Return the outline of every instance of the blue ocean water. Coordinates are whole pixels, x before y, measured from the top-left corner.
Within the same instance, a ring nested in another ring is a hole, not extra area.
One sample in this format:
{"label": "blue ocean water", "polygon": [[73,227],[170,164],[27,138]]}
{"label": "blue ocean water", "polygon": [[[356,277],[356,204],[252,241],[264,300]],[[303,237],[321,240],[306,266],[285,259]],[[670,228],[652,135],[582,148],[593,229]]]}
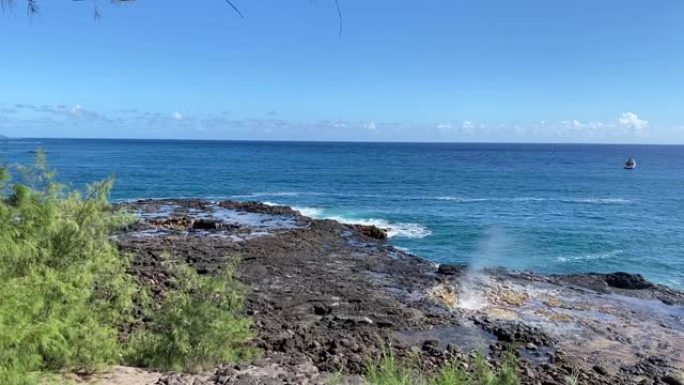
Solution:
{"label": "blue ocean water", "polygon": [[[197,197],[260,201],[296,206],[307,215],[390,227],[391,243],[436,262],[464,262],[479,266],[493,265],[550,273],[629,271],[677,288],[684,288],[684,146],[519,144],[424,144],[192,141],[13,139],[0,142],[0,163],[30,163],[35,148],[46,148],[50,164],[58,170],[61,180],[77,186],[113,175],[116,179],[113,200],[158,197]],[[640,163],[635,171],[623,170],[623,162],[632,155]]]}

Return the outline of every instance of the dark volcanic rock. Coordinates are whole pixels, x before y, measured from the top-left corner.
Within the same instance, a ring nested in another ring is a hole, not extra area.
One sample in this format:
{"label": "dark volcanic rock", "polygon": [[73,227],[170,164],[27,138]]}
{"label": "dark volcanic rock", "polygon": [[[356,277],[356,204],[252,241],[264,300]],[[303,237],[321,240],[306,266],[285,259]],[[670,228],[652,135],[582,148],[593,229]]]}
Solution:
{"label": "dark volcanic rock", "polygon": [[652,288],[655,286],[646,280],[639,274],[632,274],[621,272],[615,273],[604,275],[604,279],[609,286],[621,289],[634,290],[639,290]]}
{"label": "dark volcanic rock", "polygon": [[[210,274],[239,258],[236,277],[250,289],[244,311],[253,318],[256,337],[253,345],[263,351],[263,360],[242,365],[218,368],[213,376],[204,378],[171,374],[163,376],[159,385],[296,384],[325,384],[328,373],[362,374],[369,358],[377,358],[390,344],[398,358],[415,359],[421,368],[431,371],[452,360],[467,363],[472,359],[470,345],[482,346],[495,366],[509,351],[520,353],[519,372],[525,384],[563,384],[576,366],[581,366],[579,383],[593,385],[632,384],[635,377],[644,378],[649,383],[677,384],[671,368],[679,368],[671,360],[641,359],[654,354],[672,357],[680,326],[674,317],[652,327],[671,333],[655,343],[633,340],[601,322],[571,317],[597,311],[593,304],[575,309],[573,302],[563,302],[559,292],[581,295],[585,293],[616,293],[648,300],[657,299],[674,304],[684,303],[682,293],[649,283],[640,276],[622,273],[608,274],[584,274],[551,277],[493,269],[487,271],[484,282],[492,291],[478,300],[500,312],[487,313],[489,307],[459,308],[466,269],[464,265],[440,265],[436,271],[433,264],[388,246],[384,241],[388,231],[372,226],[351,226],[328,220],[312,220],[287,207],[266,205],[258,202],[211,202],[199,200],[149,200],[120,205],[142,215],[142,220],[115,236],[121,248],[135,256],[131,271],[142,281],[151,285],[153,296],[164,292],[172,282],[164,268],[163,255],[190,263],[202,273]],[[586,335],[573,334],[569,341],[561,341],[540,326],[545,322],[522,322],[516,312],[529,305],[529,294],[520,288],[536,286],[545,296],[536,300],[544,305],[536,316],[543,316],[555,307],[555,327],[574,325],[588,330]],[[403,343],[396,336],[408,332],[433,334],[414,343]],[[630,365],[614,360],[613,350],[624,346],[635,347],[624,356],[632,359]],[[483,346],[470,340],[470,334],[477,337],[485,330],[495,336]],[[207,215],[221,209],[232,210],[224,217]],[[589,349],[567,351],[576,344],[581,348],[594,343]],[[618,310],[611,317],[623,317]],[[559,342],[567,342],[561,352]],[[625,318],[628,327],[633,319]],[[624,318],[633,314],[625,311]]]}
{"label": "dark volcanic rock", "polygon": [[446,275],[461,275],[466,272],[468,266],[464,265],[444,264],[440,264],[437,271],[437,274]]}
{"label": "dark volcanic rock", "polygon": [[196,219],[192,224],[192,228],[194,229],[205,230],[216,230],[221,228],[223,224],[219,221],[211,219]]}
{"label": "dark volcanic rock", "polygon": [[661,378],[662,382],[668,385],[684,385],[684,381],[680,376],[679,378],[669,374],[667,375],[666,375]]}
{"label": "dark volcanic rock", "polygon": [[551,346],[555,343],[554,339],[550,337],[540,329],[536,327],[517,322],[502,322],[494,324],[490,322],[475,320],[483,329],[495,335],[499,341],[511,343],[515,343],[524,344],[532,346]]}
{"label": "dark volcanic rock", "polygon": [[269,205],[259,202],[243,202],[223,201],[218,203],[220,207],[233,210],[240,211],[264,214],[277,215],[288,215],[286,216],[300,215],[298,212],[287,206],[277,206]]}
{"label": "dark volcanic rock", "polygon": [[380,240],[384,240],[388,238],[387,230],[379,228],[373,225],[354,225],[353,227],[362,234],[368,237]]}
{"label": "dark volcanic rock", "polygon": [[606,375],[608,374],[607,370],[603,367],[599,365],[594,365],[592,369],[597,373],[601,375]]}
{"label": "dark volcanic rock", "polygon": [[180,217],[155,219],[149,222],[152,226],[160,228],[176,230],[185,230],[192,227],[194,220],[185,216]]}

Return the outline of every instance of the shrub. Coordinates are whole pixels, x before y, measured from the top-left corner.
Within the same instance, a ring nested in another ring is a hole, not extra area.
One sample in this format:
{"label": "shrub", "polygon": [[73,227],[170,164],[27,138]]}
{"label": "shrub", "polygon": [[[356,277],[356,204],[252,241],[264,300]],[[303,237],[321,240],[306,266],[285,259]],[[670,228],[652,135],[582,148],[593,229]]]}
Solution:
{"label": "shrub", "polygon": [[125,221],[124,216],[112,211],[106,200],[112,185],[111,179],[90,185],[84,195],[76,191],[70,191],[54,181],[54,174],[46,167],[43,155],[39,153],[34,168],[17,168],[15,173],[20,175],[18,183],[11,183],[9,170],[3,167],[0,173],[0,384],[33,384],[37,377],[26,374],[46,370],[62,369],[88,371],[119,361],[122,353],[117,327],[131,314],[133,293],[136,289],[135,281],[125,272],[129,261],[120,254],[108,238],[111,230]]}
{"label": "shrub", "polygon": [[[46,372],[71,371],[92,371],[110,364],[132,361],[147,367],[189,370],[198,370],[244,357],[251,352],[244,347],[251,336],[249,319],[237,315],[243,305],[244,291],[233,278],[234,265],[213,277],[201,277],[190,266],[179,264],[169,266],[174,288],[166,293],[157,306],[145,301],[147,293],[127,271],[131,261],[110,241],[111,231],[127,223],[131,218],[113,210],[107,199],[113,181],[108,180],[88,186],[84,194],[55,183],[54,173],[47,168],[43,154],[39,153],[34,167],[0,168],[0,385],[33,385],[37,383],[64,383],[62,378]],[[141,302],[146,318],[152,320],[132,336],[128,345],[119,332],[122,326],[134,323],[134,296]],[[11,175],[20,181],[13,184]]]}
{"label": "shrub", "polygon": [[[134,362],[147,367],[193,371],[240,359],[253,353],[245,346],[252,336],[250,319],[238,315],[244,300],[244,290],[233,278],[234,264],[216,276],[199,276],[195,270],[187,265],[168,262],[173,286],[156,306],[145,300],[148,295],[127,272],[130,261],[110,240],[111,231],[128,223],[131,218],[113,210],[107,199],[112,186],[112,179],[89,185],[84,193],[69,189],[55,182],[54,174],[46,165],[43,153],[39,152],[34,167],[0,168],[0,385],[31,385],[61,377],[45,373],[65,370],[90,372],[113,363]],[[121,328],[134,322],[134,297],[138,299],[146,319],[151,320],[131,336],[127,345],[122,339]],[[20,180],[13,184],[11,176]]]}
{"label": "shrub", "polygon": [[252,337],[251,320],[238,314],[243,305],[244,297],[244,290],[234,279],[234,265],[229,266],[216,276],[200,276],[195,269],[185,264],[174,263],[167,260],[166,264],[171,275],[174,289],[166,293],[148,316],[150,320],[145,326],[134,333],[131,339],[131,352],[128,358],[142,366],[158,369],[194,372],[200,371],[245,358],[254,354],[246,345]]}

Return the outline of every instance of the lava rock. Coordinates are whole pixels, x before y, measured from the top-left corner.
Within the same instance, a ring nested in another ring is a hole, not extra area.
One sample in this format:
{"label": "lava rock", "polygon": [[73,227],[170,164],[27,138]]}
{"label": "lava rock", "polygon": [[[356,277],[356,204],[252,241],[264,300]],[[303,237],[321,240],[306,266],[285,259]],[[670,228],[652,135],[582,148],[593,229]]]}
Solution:
{"label": "lava rock", "polygon": [[684,380],[673,375],[666,375],[661,378],[662,382],[663,382],[668,385],[684,385]]}
{"label": "lava rock", "polygon": [[637,290],[653,288],[655,286],[646,280],[642,275],[638,274],[632,274],[621,272],[616,272],[618,273],[607,274],[604,279],[609,286],[616,288],[630,290]]}
{"label": "lava rock", "polygon": [[380,240],[384,240],[388,238],[388,234],[386,229],[382,229],[377,227],[373,225],[354,225],[354,228],[362,234],[368,237]]}
{"label": "lava rock", "polygon": [[597,373],[601,375],[606,375],[608,374],[607,370],[603,367],[599,365],[594,365],[592,369]]}
{"label": "lava rock", "polygon": [[319,315],[326,315],[331,313],[332,309],[328,306],[320,304],[314,304],[313,306],[314,314]]}
{"label": "lava rock", "polygon": [[464,273],[467,269],[467,265],[447,264],[442,264],[438,266],[437,274],[446,275],[460,275]]}
{"label": "lava rock", "polygon": [[222,223],[220,221],[208,219],[197,219],[192,223],[192,227],[193,229],[204,230],[217,230],[221,228],[222,227]]}

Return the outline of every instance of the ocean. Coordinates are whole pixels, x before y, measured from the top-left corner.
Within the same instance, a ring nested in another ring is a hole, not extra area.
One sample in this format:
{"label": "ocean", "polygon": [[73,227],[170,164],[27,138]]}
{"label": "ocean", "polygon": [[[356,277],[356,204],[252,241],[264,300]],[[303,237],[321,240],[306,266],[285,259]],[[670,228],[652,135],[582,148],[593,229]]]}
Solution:
{"label": "ocean", "polygon": [[[437,263],[467,263],[477,267],[495,266],[546,273],[608,272],[621,271],[643,274],[647,279],[684,290],[684,146],[538,144],[253,142],[223,141],[0,139],[0,162],[10,164],[31,162],[35,149],[45,148],[50,165],[57,170],[61,181],[80,188],[88,182],[113,176],[117,179],[111,199],[118,201],[142,198],[193,197],[255,201],[293,206],[308,216],[375,225],[389,229],[390,243]],[[622,169],[627,157],[635,157],[639,166],[633,171]]]}

